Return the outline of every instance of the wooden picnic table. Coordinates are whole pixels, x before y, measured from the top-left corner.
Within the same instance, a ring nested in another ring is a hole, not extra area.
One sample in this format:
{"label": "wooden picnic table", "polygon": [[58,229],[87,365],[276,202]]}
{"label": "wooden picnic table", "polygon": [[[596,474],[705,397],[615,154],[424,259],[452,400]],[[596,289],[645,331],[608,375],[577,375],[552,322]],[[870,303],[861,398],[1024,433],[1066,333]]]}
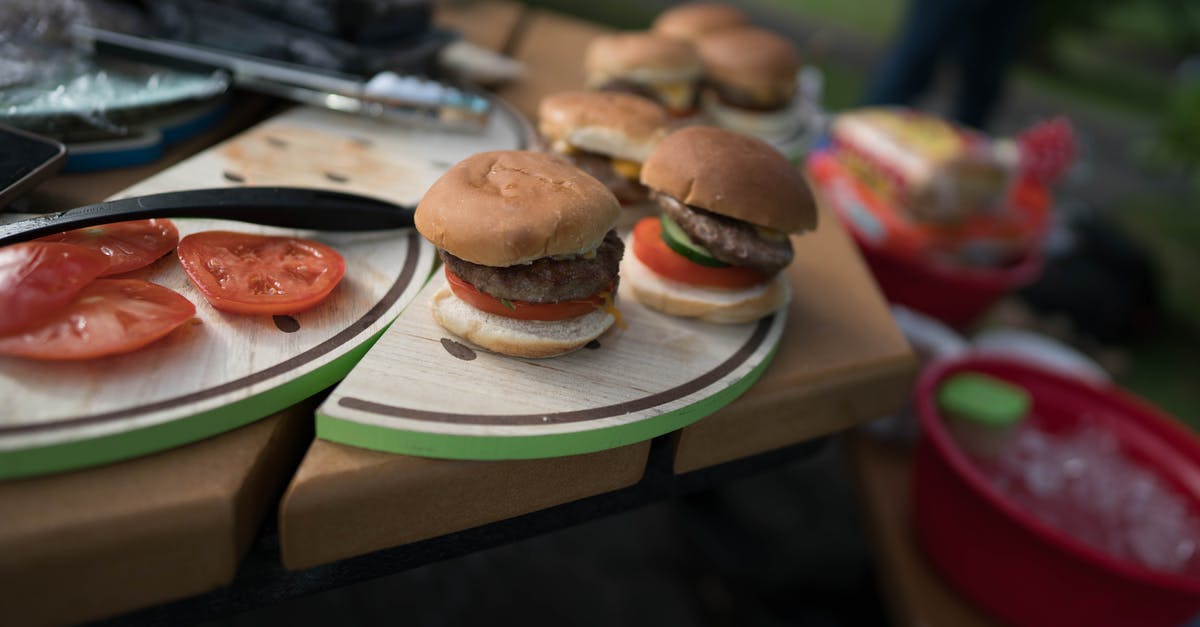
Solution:
{"label": "wooden picnic table", "polygon": [[[170,618],[172,611],[220,611],[247,607],[424,563],[696,489],[812,450],[821,439],[891,411],[904,402],[914,371],[914,359],[852,243],[828,212],[822,211],[820,229],[796,240],[796,259],[789,271],[795,294],[777,356],[758,382],[726,408],[676,432],[650,441],[585,455],[535,460],[479,462],[429,459],[375,452],[313,439],[313,400],[211,439],[146,457],[70,473],[0,483],[0,619],[7,624],[43,624],[85,621],[141,610],[144,617]],[[498,94],[531,118],[542,95],[582,85],[581,59],[588,40],[606,31],[599,25],[510,2],[488,1],[446,5],[436,20],[481,45],[510,54],[527,65],[527,75]],[[43,185],[32,198],[49,210],[98,201],[201,151],[282,109],[277,101],[244,94],[221,126],[177,147],[151,166],[90,174],[63,174]]]}

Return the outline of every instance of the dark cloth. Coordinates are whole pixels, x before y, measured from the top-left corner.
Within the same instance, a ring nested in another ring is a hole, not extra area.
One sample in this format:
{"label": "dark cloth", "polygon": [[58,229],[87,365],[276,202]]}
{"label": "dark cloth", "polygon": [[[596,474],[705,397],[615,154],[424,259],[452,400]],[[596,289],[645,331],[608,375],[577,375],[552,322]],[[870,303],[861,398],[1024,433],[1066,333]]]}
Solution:
{"label": "dark cloth", "polygon": [[959,82],[951,116],[960,123],[984,130],[1001,98],[1008,70],[1019,48],[1032,0],[912,0],[902,29],[875,75],[867,93],[864,105],[910,105],[928,89],[939,66],[948,56],[955,55],[958,62]]}

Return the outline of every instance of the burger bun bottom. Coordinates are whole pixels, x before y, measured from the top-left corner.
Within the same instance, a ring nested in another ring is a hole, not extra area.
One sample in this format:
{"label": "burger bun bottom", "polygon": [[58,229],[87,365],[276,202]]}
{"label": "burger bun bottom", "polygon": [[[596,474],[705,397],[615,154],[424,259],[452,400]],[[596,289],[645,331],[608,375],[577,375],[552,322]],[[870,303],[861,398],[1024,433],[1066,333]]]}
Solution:
{"label": "burger bun bottom", "polygon": [[805,114],[798,108],[796,100],[785,108],[774,111],[755,111],[737,108],[724,104],[711,92],[707,92],[702,99],[702,109],[718,126],[741,133],[757,137],[771,143],[794,138],[805,128]]}
{"label": "burger bun bottom", "polygon": [[482,311],[459,299],[446,284],[432,297],[430,305],[433,319],[445,329],[484,349],[494,352],[518,357],[539,358],[553,357],[577,350],[598,337],[611,327],[616,320],[610,313],[600,310],[562,321],[547,321],[519,320]]}
{"label": "burger bun bottom", "polygon": [[720,289],[691,285],[663,277],[646,266],[631,251],[626,253],[621,263],[620,275],[623,284],[632,290],[634,296],[643,306],[671,315],[697,318],[710,322],[726,324],[737,324],[757,320],[770,314],[783,307],[790,301],[791,289],[785,273],[781,272],[765,283],[744,289]]}

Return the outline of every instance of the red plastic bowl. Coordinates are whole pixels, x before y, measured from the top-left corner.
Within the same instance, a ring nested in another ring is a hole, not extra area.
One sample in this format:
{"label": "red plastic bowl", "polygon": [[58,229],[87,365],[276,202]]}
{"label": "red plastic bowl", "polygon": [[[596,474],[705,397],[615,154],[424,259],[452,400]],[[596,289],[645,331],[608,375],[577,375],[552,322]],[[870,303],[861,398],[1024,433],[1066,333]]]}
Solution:
{"label": "red plastic bowl", "polygon": [[998,618],[1019,626],[1176,626],[1200,613],[1200,577],[1157,572],[1137,564],[1116,559],[1039,520],[995,489],[951,439],[936,408],[935,391],[942,380],[961,371],[982,372],[1026,387],[1033,399],[1033,414],[1049,431],[1067,428],[1086,412],[1115,434],[1125,454],[1152,470],[1200,508],[1200,441],[1187,429],[1145,403],[1112,386],[1097,387],[1022,363],[994,357],[971,356],[933,364],[919,378],[916,401],[922,429],[913,472],[913,504],[918,540],[934,564],[962,594]]}
{"label": "red plastic bowl", "polygon": [[1035,280],[1042,272],[1042,258],[1032,253],[1014,265],[993,269],[972,269],[919,260],[892,254],[864,240],[852,227],[850,231],[867,264],[888,301],[903,305],[937,319],[952,327],[960,330],[967,327],[1005,295]]}

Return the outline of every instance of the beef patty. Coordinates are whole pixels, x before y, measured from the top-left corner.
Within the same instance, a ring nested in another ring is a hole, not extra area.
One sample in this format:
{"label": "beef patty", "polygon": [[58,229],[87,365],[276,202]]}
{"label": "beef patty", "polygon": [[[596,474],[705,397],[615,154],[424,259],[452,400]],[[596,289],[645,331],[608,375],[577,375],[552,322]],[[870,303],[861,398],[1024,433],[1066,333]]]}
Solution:
{"label": "beef patty", "polygon": [[729,106],[756,112],[765,112],[778,111],[789,107],[795,95],[794,86],[782,85],[768,93],[764,94],[725,84],[711,80],[710,84],[720,101]]}
{"label": "beef patty", "polygon": [[648,190],[636,180],[629,179],[614,170],[611,157],[587,151],[576,150],[570,154],[564,155],[577,167],[606,185],[613,193],[622,205],[638,204],[647,200]]}
{"label": "beef patty", "polygon": [[598,88],[599,91],[605,91],[623,93],[640,96],[658,103],[665,106],[658,94],[654,89],[647,85],[623,79],[611,79]]}
{"label": "beef patty", "polygon": [[653,101],[664,107],[673,115],[679,116],[697,108],[699,99],[700,90],[694,88],[691,101],[682,109],[674,107],[663,98],[655,89],[650,86],[623,79],[613,79],[597,88],[601,91],[608,91],[626,93],[643,97]]}
{"label": "beef patty", "polygon": [[793,249],[789,238],[785,236],[778,240],[765,238],[754,224],[718,214],[685,204],[666,194],[652,191],[651,196],[665,212],[671,218],[698,244],[706,248],[715,258],[728,264],[756,269],[768,275],[773,275],[790,264],[793,258]]}
{"label": "beef patty", "polygon": [[443,250],[438,251],[451,272],[483,292],[497,298],[539,303],[546,303],[587,298],[611,285],[615,294],[619,263],[624,251],[624,244],[614,230],[610,230],[592,258],[578,257],[560,260],[541,258],[527,264],[504,267],[495,267],[471,263],[454,256]]}

